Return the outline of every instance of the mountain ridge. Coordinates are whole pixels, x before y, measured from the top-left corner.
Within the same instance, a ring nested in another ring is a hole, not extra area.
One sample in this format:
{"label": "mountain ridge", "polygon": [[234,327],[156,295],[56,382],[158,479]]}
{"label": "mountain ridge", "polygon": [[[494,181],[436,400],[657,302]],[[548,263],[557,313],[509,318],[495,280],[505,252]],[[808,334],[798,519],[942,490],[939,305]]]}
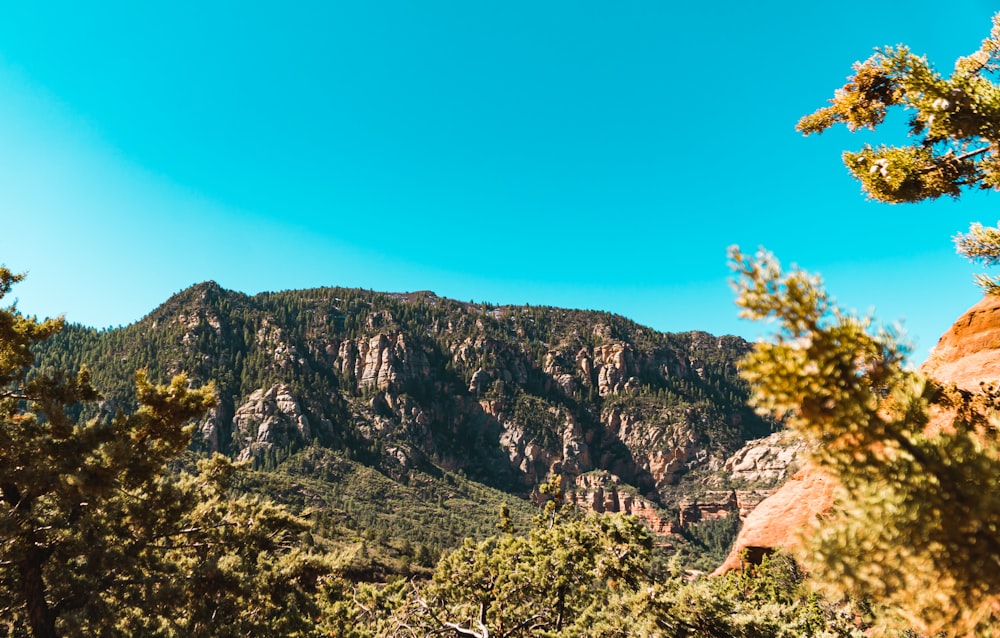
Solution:
{"label": "mountain ridge", "polygon": [[776,427],[745,406],[747,386],[738,376],[738,361],[752,346],[736,336],[717,337],[706,332],[662,333],[613,313],[542,306],[500,306],[454,301],[427,291],[383,293],[353,288],[328,287],[247,295],[206,281],[176,293],[133,325],[102,331],[72,324],[37,349],[38,366],[87,367],[105,399],[95,418],[134,405],[132,374],[140,367],[161,382],[182,371],[194,385],[214,381],[220,405],[197,424],[193,448],[198,453],[219,452],[269,471],[314,446],[376,470],[402,486],[417,475],[434,477],[457,472],[487,487],[528,500],[551,473],[561,474],[575,501],[604,511],[639,510],[660,530],[679,529],[681,510],[727,481],[720,476],[727,460],[749,441],[770,434]]}

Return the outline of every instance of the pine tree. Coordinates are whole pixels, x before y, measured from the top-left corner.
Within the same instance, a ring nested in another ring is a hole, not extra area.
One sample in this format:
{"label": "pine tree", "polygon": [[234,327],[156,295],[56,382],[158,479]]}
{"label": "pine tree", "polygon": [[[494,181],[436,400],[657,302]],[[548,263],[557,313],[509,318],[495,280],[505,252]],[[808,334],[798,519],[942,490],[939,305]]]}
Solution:
{"label": "pine tree", "polygon": [[[967,189],[1000,190],[1000,15],[995,15],[990,35],[977,51],[956,61],[953,73],[947,78],[936,72],[926,59],[913,54],[907,46],[883,47],[865,61],[854,65],[854,73],[829,101],[830,105],[800,119],[797,129],[805,134],[820,133],[836,124],[843,124],[851,131],[880,128],[890,109],[908,110],[911,144],[903,146],[865,146],[858,152],[844,152],[842,160],[870,198],[887,203],[915,202],[947,196],[958,197]],[[1000,263],[1000,229],[973,224],[969,233],[955,237],[959,254],[990,266]],[[977,281],[990,294],[1000,294],[1000,280],[979,274]]]}
{"label": "pine tree", "polygon": [[[768,253],[750,259],[733,249],[732,256],[737,275],[737,302],[746,318],[778,321],[778,331],[772,343],[761,343],[743,363],[742,375],[753,385],[752,402],[762,411],[784,419],[787,426],[813,445],[813,461],[842,485],[834,511],[820,521],[806,558],[817,577],[839,593],[869,595],[929,634],[974,635],[1000,611],[1000,450],[1000,434],[994,425],[1000,394],[989,387],[976,394],[940,384],[904,366],[906,351],[891,331],[873,329],[870,321],[839,310],[830,300],[817,277],[796,269],[786,274]],[[931,428],[932,413],[940,420]]]}

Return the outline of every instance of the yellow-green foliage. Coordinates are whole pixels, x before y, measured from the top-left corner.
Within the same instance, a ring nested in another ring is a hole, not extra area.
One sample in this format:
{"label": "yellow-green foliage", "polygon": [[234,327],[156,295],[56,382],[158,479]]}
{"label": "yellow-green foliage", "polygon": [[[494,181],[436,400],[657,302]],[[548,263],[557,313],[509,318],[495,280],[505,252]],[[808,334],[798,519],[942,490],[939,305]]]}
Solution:
{"label": "yellow-green foliage", "polygon": [[[875,131],[883,123],[890,108],[899,107],[909,112],[910,144],[902,146],[865,146],[858,152],[844,152],[844,162],[870,198],[889,203],[913,202],[945,196],[959,197],[965,187],[1000,190],[1000,85],[996,82],[1000,65],[1000,14],[996,14],[990,35],[973,54],[958,59],[950,78],[937,73],[925,58],[916,56],[905,46],[882,48],[866,60],[854,65],[854,74],[843,87],[837,89],[829,105],[801,119],[796,128],[806,134],[819,133],[840,122],[853,132],[864,127]],[[993,264],[1000,252],[996,237],[988,237],[974,227],[970,235],[957,237],[959,252],[973,260]],[[1000,286],[992,277],[980,276],[976,280],[988,293],[1000,293]]]}
{"label": "yellow-green foliage", "polygon": [[[918,627],[954,635],[972,634],[995,613],[1000,597],[1000,463],[995,418],[998,396],[990,387],[977,395],[941,385],[903,366],[905,350],[891,331],[872,332],[871,321],[844,313],[831,303],[818,278],[795,269],[785,275],[774,258],[764,252],[751,259],[733,248],[731,255],[737,274],[737,302],[746,318],[778,321],[774,341],[760,344],[743,363],[743,374],[753,385],[753,401],[760,410],[786,419],[787,426],[815,445],[814,462],[838,478],[843,488],[834,511],[820,522],[806,558],[820,579],[839,592],[869,594]],[[926,432],[932,406],[955,414],[940,432]]]}
{"label": "yellow-green foliage", "polygon": [[[167,469],[190,445],[193,420],[216,403],[212,385],[192,390],[182,375],[165,385],[153,385],[141,371],[136,376],[137,411],[79,423],[67,413],[76,404],[98,399],[85,370],[74,376],[50,369],[28,379],[32,344],[52,336],[62,321],[37,322],[12,308],[0,309],[0,630],[12,636],[181,636],[310,635],[315,633],[319,609],[313,595],[332,566],[326,558],[297,548],[305,522],[264,499],[232,495],[229,488],[237,468],[221,456],[200,462],[197,473],[177,476]],[[0,298],[21,278],[0,267]]]}
{"label": "yellow-green foliage", "polygon": [[1000,137],[1000,88],[991,80],[1000,62],[1000,14],[997,15],[991,35],[975,53],[958,60],[951,77],[944,77],[935,71],[925,58],[916,56],[905,46],[883,47],[865,61],[854,65],[854,74],[843,87],[837,90],[829,105],[799,120],[798,130],[806,134],[819,133],[840,122],[853,131],[863,128],[874,130],[883,124],[889,108],[898,106],[910,112],[910,131],[916,138],[913,144],[901,147],[866,147],[859,153],[845,153],[845,161],[868,195],[884,202],[909,202],[949,195],[958,195],[962,186],[975,185],[984,188],[996,188],[1000,183],[1000,173],[995,172],[996,144]]}

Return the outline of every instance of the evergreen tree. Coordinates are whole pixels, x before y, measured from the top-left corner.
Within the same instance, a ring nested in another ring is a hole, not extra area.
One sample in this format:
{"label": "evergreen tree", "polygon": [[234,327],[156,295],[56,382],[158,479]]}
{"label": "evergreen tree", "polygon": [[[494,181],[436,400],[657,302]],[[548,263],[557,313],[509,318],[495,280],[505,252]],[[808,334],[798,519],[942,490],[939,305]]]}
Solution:
{"label": "evergreen tree", "polygon": [[[913,143],[903,146],[864,146],[860,151],[843,153],[844,162],[869,197],[885,203],[914,202],[945,196],[959,197],[968,188],[1000,191],[1000,14],[995,15],[990,35],[977,51],[956,61],[953,73],[947,78],[935,71],[926,58],[915,55],[906,46],[883,47],[865,61],[854,65],[854,75],[835,93],[828,106],[800,119],[797,129],[806,134],[819,133],[840,122],[853,132],[864,128],[875,130],[883,124],[889,110],[897,107],[910,113],[909,130]],[[959,253],[990,266],[1000,263],[1000,228],[987,228],[975,223],[968,234],[955,237]],[[990,294],[1000,294],[1000,280],[980,274],[977,282]]]}
{"label": "evergreen tree", "polygon": [[[737,299],[745,317],[778,320],[780,327],[774,343],[761,344],[744,363],[743,374],[754,386],[753,400],[762,411],[786,418],[788,426],[815,444],[814,460],[844,486],[838,506],[820,527],[812,546],[812,563],[823,580],[841,590],[858,590],[878,598],[923,629],[954,635],[982,635],[1000,611],[1000,503],[995,489],[1000,482],[1000,442],[994,422],[1000,396],[991,386],[972,394],[938,383],[904,367],[905,350],[891,331],[873,331],[871,321],[847,314],[831,303],[817,278],[797,270],[785,274],[770,254],[747,258],[736,250],[731,254],[738,274]],[[892,107],[908,111],[911,145],[868,147],[842,155],[845,163],[870,198],[892,204],[961,195],[967,188],[1000,190],[1000,13],[979,50],[957,61],[952,75],[944,77],[904,46],[882,48],[854,68],[855,73],[824,108],[802,119],[797,128],[808,136],[840,123],[852,130],[880,128]],[[987,265],[1000,264],[1000,229],[974,224],[968,234],[956,237],[959,253]],[[990,294],[1000,293],[1000,279],[980,275],[977,282]],[[951,422],[929,426],[932,413]]]}
{"label": "evergreen tree", "polygon": [[[889,330],[872,331],[871,321],[844,312],[831,303],[818,278],[796,269],[786,274],[769,254],[748,258],[734,249],[732,256],[738,275],[736,300],[746,318],[777,320],[779,328],[773,343],[760,343],[743,364],[743,373],[753,386],[752,400],[760,410],[785,419],[786,425],[812,444],[814,461],[843,485],[835,510],[821,521],[806,558],[818,577],[838,592],[871,596],[930,634],[973,635],[1000,610],[1000,455],[1000,440],[994,422],[1000,394],[990,387],[976,394],[940,384],[903,366],[906,350]],[[929,427],[932,413],[949,422]]]}
{"label": "evergreen tree", "polygon": [[[28,378],[32,345],[53,335],[62,328],[62,319],[39,321],[21,315],[13,305],[0,310],[0,613],[10,635],[51,638],[62,635],[111,636],[146,635],[218,636],[307,630],[315,616],[309,594],[327,568],[322,559],[292,552],[291,540],[306,524],[270,503],[249,497],[233,498],[227,491],[236,467],[220,457],[202,462],[197,475],[168,473],[168,465],[189,447],[193,425],[187,424],[215,404],[213,385],[191,390],[182,375],[162,386],[152,384],[143,372],[136,373],[137,411],[78,423],[67,413],[72,406],[99,399],[84,368],[77,375],[50,368]],[[23,277],[0,266],[0,299]]]}

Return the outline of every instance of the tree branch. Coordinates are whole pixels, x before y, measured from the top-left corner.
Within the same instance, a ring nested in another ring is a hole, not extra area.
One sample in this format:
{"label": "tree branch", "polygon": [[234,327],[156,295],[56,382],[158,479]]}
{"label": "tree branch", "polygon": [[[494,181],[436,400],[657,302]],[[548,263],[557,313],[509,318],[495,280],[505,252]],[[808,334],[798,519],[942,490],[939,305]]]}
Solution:
{"label": "tree branch", "polygon": [[[960,162],[977,156],[985,153],[992,149],[991,145],[956,156],[951,156],[948,161],[956,161]],[[916,171],[920,174],[923,174],[935,171],[941,169],[941,165],[933,164]],[[946,153],[946,156],[941,158],[942,159],[949,156]]]}

